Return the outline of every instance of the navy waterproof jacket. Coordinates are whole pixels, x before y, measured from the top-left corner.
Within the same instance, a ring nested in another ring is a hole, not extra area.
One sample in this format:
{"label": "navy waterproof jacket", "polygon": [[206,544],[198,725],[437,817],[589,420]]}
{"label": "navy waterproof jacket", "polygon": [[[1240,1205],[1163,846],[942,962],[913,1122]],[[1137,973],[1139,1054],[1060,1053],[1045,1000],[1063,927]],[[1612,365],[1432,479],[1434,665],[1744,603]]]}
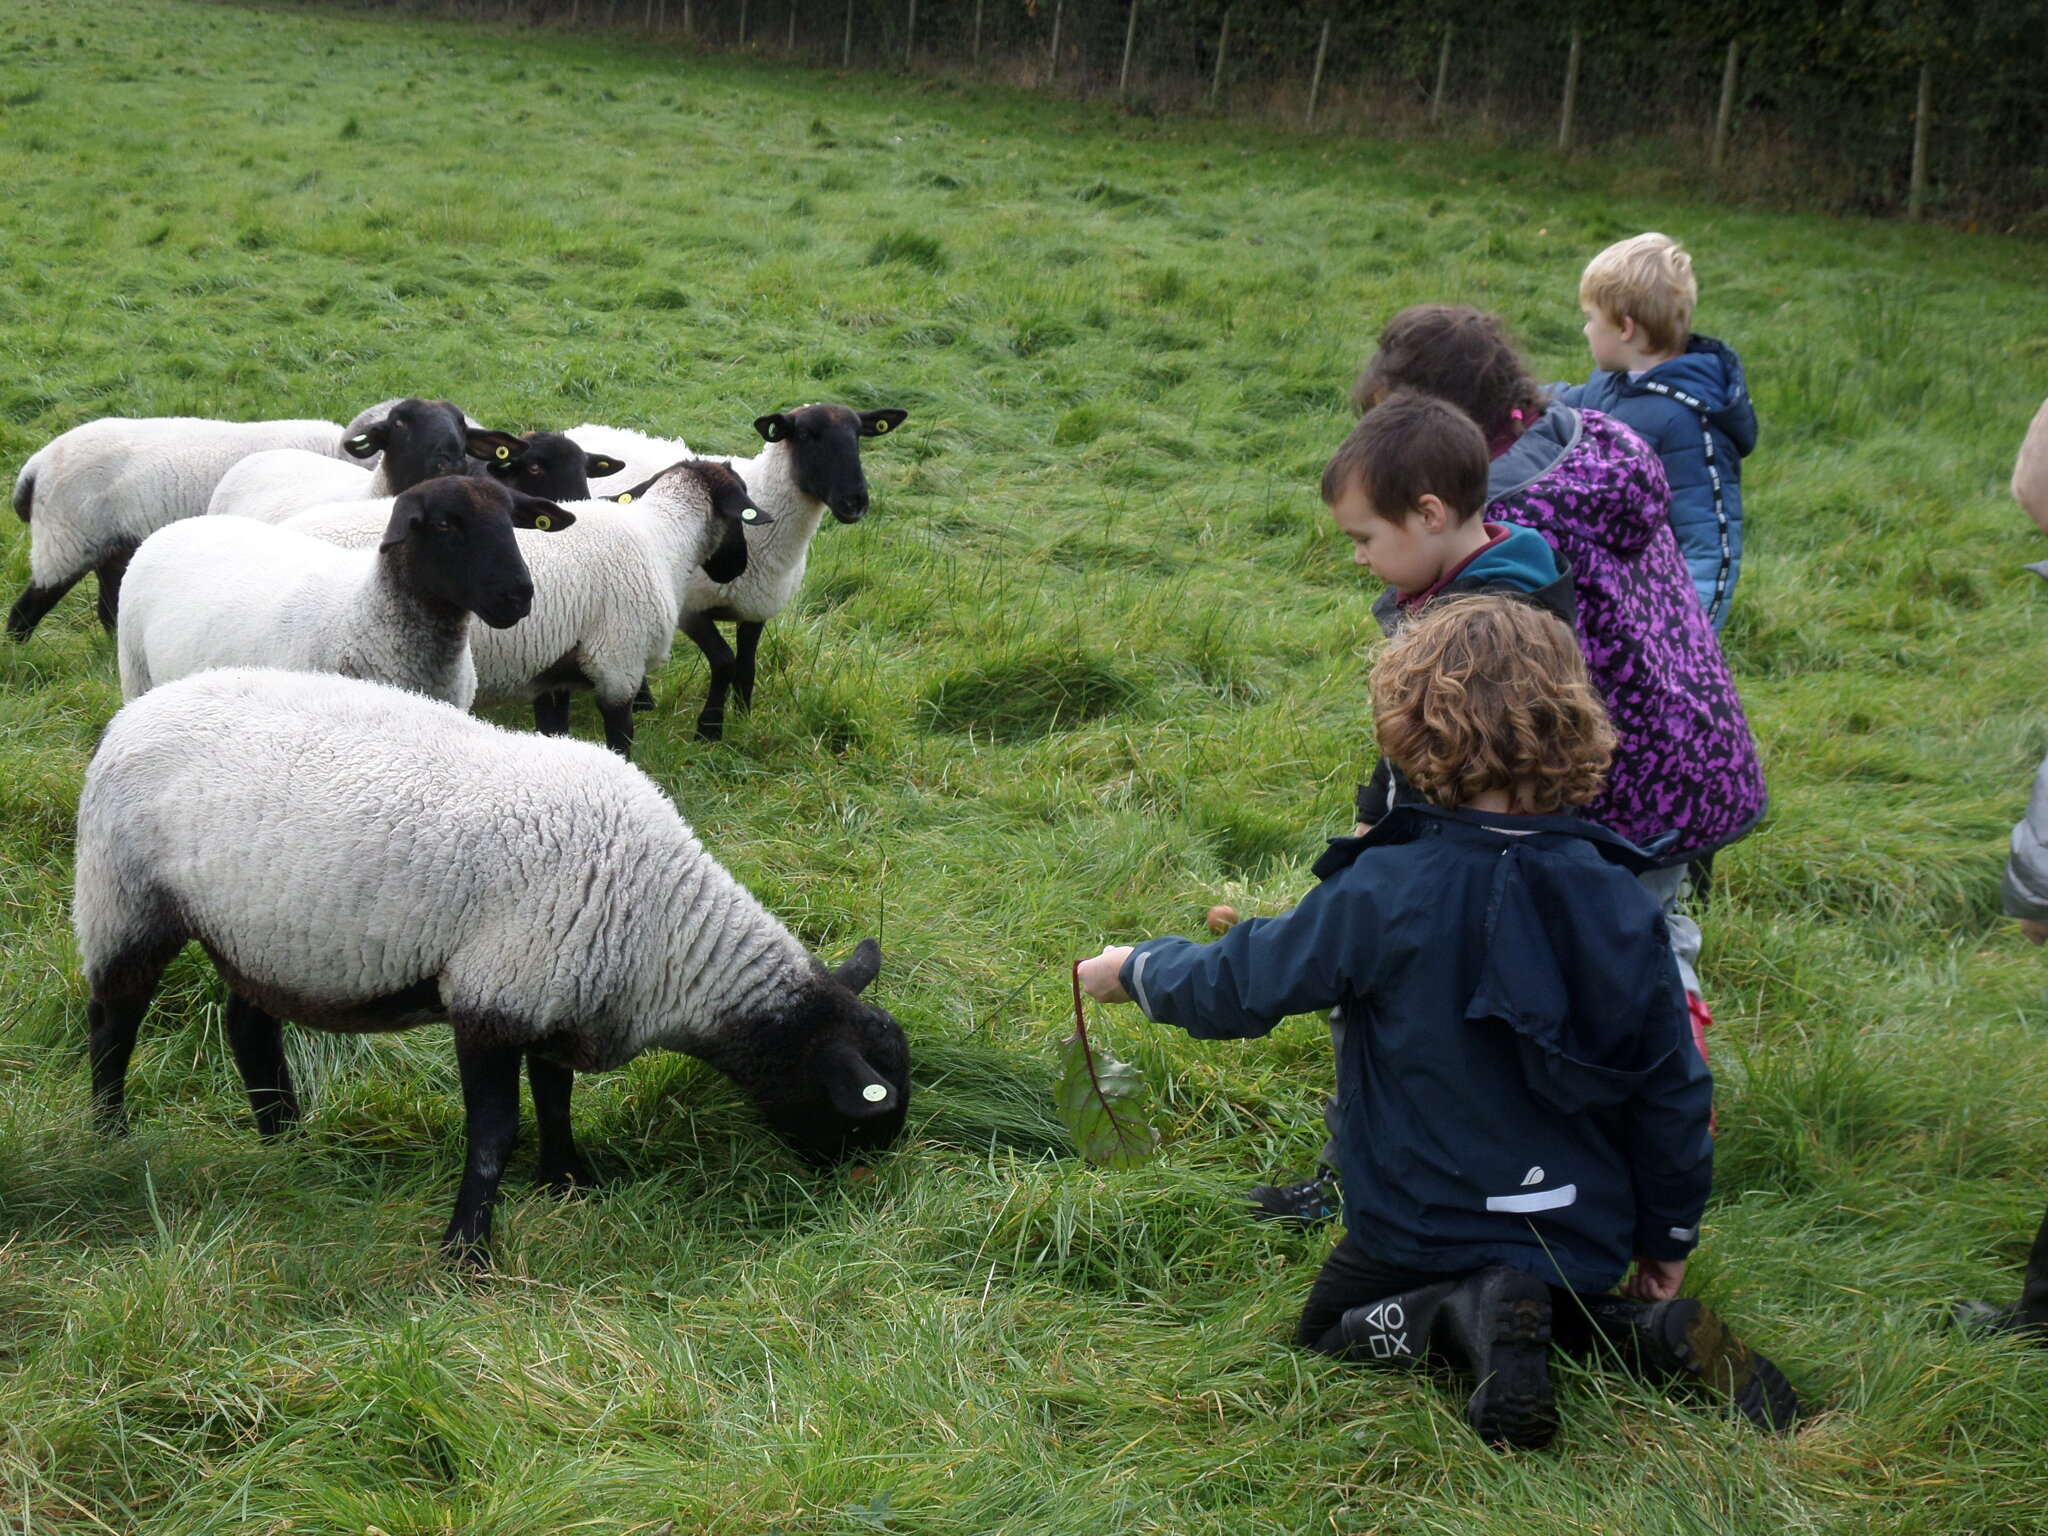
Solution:
{"label": "navy waterproof jacket", "polygon": [[1212,945],[1165,937],[1136,946],[1119,978],[1147,1016],[1204,1039],[1264,1036],[1287,1017],[1341,1005],[1347,1026],[1338,1063],[1338,1146],[1349,1234],[1370,1258],[1427,1271],[1456,1272],[1497,1263],[1585,1293],[1610,1289],[1635,1255],[1679,1261],[1693,1249],[1711,1181],[1710,1075],[1690,1037],[1685,1001],[1660,910],[1635,877],[1648,861],[1623,839],[1575,816],[1521,817],[1402,805],[1365,837],[1335,839],[1315,869],[1322,880],[1291,913],[1241,923]]}
{"label": "navy waterproof jacket", "polygon": [[1582,385],[1561,387],[1552,397],[1560,404],[1599,411],[1624,423],[1660,456],[1669,485],[1671,525],[1701,600],[1718,632],[1725,624],[1741,564],[1743,507],[1740,480],[1741,460],[1756,447],[1758,425],[1738,354],[1716,338],[1693,334],[1683,354],[1631,378],[1627,372],[1597,371]]}

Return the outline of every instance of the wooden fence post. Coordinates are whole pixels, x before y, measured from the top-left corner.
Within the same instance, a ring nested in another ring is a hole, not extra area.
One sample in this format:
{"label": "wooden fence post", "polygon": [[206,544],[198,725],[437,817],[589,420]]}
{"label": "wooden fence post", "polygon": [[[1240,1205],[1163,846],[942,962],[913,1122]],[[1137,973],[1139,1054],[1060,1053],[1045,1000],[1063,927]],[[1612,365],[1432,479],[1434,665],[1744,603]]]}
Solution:
{"label": "wooden fence post", "polygon": [[1931,63],[1922,62],[1919,80],[1914,125],[1913,152],[1909,186],[1908,215],[1909,221],[1918,222],[1923,218],[1927,173],[1927,158],[1931,105]]}
{"label": "wooden fence post", "polygon": [[738,25],[738,46],[740,50],[744,50],[746,44],[748,27],[748,10],[749,0],[740,0],[740,5]]}
{"label": "wooden fence post", "polygon": [[908,13],[906,34],[905,65],[906,72],[911,69],[914,57],[915,33],[917,14],[917,0],[908,0]]}
{"label": "wooden fence post", "polygon": [[1127,29],[1119,77],[1118,92],[1119,102],[1125,99],[1137,24],[1139,0],[1130,0]]}
{"label": "wooden fence post", "polygon": [[1718,175],[1724,168],[1727,144],[1731,128],[1738,77],[1738,41],[1731,38],[1728,45],[1710,158],[1710,170]]}
{"label": "wooden fence post", "polygon": [[1575,103],[1580,67],[1582,44],[1581,28],[1574,26],[1571,33],[1558,140],[1559,151],[1569,151],[1572,146]]}
{"label": "wooden fence post", "polygon": [[975,0],[975,4],[971,51],[971,64],[978,68],[981,45],[983,13],[983,0]]}
{"label": "wooden fence post", "polygon": [[1312,128],[1326,56],[1331,26],[1331,21],[1327,16],[1322,26],[1313,72],[1305,119],[1305,128]]}
{"label": "wooden fence post", "polygon": [[791,0],[787,31],[786,48],[786,54],[794,56],[796,48],[797,7],[795,0]]}
{"label": "wooden fence post", "polygon": [[1063,6],[1063,0],[1056,0],[1051,44],[1048,85],[1056,83],[1059,60],[1059,51]]}
{"label": "wooden fence post", "polygon": [[853,36],[854,8],[854,0],[847,0],[842,55],[842,69],[850,68],[851,47]]}
{"label": "wooden fence post", "polygon": [[1230,10],[1227,5],[1223,12],[1220,26],[1215,65],[1209,96],[1209,108],[1214,111],[1219,104],[1229,33]]}
{"label": "wooden fence post", "polygon": [[693,21],[692,0],[682,0],[682,14],[681,19],[683,35],[686,41],[694,41],[694,28]]}
{"label": "wooden fence post", "polygon": [[1446,21],[1443,30],[1434,89],[1430,100],[1429,121],[1433,126],[1439,122],[1446,92],[1451,51],[1452,26]]}

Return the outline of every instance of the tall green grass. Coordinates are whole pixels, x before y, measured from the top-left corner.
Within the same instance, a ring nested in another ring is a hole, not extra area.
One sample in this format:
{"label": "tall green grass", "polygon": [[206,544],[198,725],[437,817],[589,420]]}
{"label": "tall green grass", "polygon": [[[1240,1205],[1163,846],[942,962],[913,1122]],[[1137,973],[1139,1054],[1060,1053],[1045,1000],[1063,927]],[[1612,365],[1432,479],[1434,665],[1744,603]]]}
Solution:
{"label": "tall green grass", "polygon": [[[879,931],[888,956],[877,992],[913,1034],[918,1089],[908,1136],[866,1182],[806,1173],[709,1069],[665,1056],[583,1083],[578,1112],[607,1189],[584,1203],[512,1198],[495,1277],[460,1283],[431,1251],[460,1160],[460,1102],[445,1034],[291,1041],[312,1104],[305,1136],[266,1148],[249,1131],[203,960],[175,965],[133,1074],[135,1135],[109,1145],[86,1127],[80,992],[66,919],[72,809],[92,740],[118,704],[110,649],[78,595],[0,667],[0,1529],[43,1532],[688,1531],[735,1532],[2036,1532],[2048,1524],[2048,1365],[1942,1327],[1947,1297],[2008,1292],[2047,1189],[2048,1004],[2040,962],[1995,915],[2002,841],[2043,749],[2036,538],[2000,490],[2021,428],[2048,383],[2048,259],[2038,247],[1907,228],[1766,216],[1633,194],[1598,164],[1266,136],[939,84],[794,72],[495,27],[141,0],[23,0],[0,17],[0,461],[99,414],[332,415],[396,393],[446,393],[495,426],[641,425],[742,452],[755,414],[819,398],[911,408],[904,431],[870,447],[873,516],[821,532],[804,595],[768,632],[757,709],[711,748],[690,734],[704,674],[691,654],[661,674],[639,754],[722,858],[825,954]],[[1653,226],[1688,240],[1704,278],[1700,324],[1745,352],[1766,432],[1747,476],[1751,547],[1728,643],[1772,771],[1772,818],[1723,859],[1706,927],[1720,1102],[1719,1186],[1694,1284],[1786,1366],[1815,1412],[1796,1441],[1771,1443],[1612,1374],[1566,1367],[1557,1450],[1501,1459],[1471,1441],[1446,1382],[1345,1370],[1288,1349],[1291,1318],[1326,1241],[1252,1227],[1234,1204],[1246,1183],[1314,1157],[1328,1046],[1313,1019],[1247,1047],[1196,1046],[1113,1011],[1100,1026],[1159,1086],[1173,1129],[1157,1166],[1106,1176],[1069,1158],[1047,1094],[1070,957],[1103,939],[1191,929],[1214,900],[1274,911],[1297,898],[1363,767],[1370,600],[1312,490],[1379,320],[1413,300],[1467,299],[1507,313],[1547,377],[1583,376],[1574,280],[1599,244]],[[25,580],[27,536],[15,531],[0,576]]]}

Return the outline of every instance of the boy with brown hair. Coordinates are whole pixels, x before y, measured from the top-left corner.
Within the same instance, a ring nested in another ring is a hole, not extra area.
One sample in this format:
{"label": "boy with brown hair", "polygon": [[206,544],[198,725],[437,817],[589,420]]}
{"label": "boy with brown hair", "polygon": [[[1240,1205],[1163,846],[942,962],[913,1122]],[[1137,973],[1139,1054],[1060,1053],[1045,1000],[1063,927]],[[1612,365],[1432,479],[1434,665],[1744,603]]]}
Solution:
{"label": "boy with brown hair", "polygon": [[1569,813],[1600,788],[1615,740],[1570,630],[1550,615],[1498,594],[1435,606],[1404,629],[1373,670],[1377,739],[1428,802],[1398,806],[1363,837],[1335,840],[1314,871],[1322,881],[1291,913],[1243,922],[1211,946],[1171,937],[1109,948],[1080,966],[1081,985],[1102,1002],[1135,1000],[1147,1016],[1206,1039],[1263,1036],[1287,1017],[1340,1004],[1348,1023],[1339,1062],[1339,1148],[1348,1228],[1314,1283],[1296,1333],[1301,1346],[1362,1364],[1414,1365],[1435,1354],[1473,1374],[1467,1421],[1489,1445],[1541,1448],[1557,1429],[1547,1363],[1550,1341],[1614,1350],[1639,1369],[1694,1378],[1762,1427],[1789,1428],[1797,1403],[1785,1379],[1695,1300],[1677,1297],[1711,1182],[1710,1077],[1689,1036],[1684,996],[1657,906],[1634,877],[1643,857],[1627,842]]}

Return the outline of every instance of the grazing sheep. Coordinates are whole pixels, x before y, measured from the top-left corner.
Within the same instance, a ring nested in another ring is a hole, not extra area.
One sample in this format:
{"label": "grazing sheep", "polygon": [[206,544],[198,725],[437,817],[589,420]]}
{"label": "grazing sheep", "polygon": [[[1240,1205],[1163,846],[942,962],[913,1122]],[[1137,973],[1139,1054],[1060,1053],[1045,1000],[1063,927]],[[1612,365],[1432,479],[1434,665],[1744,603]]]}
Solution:
{"label": "grazing sheep", "polygon": [[11,639],[25,641],[56,603],[89,571],[98,574],[100,622],[110,631],[116,627],[121,580],[133,551],[157,528],[204,513],[219,481],[240,461],[263,450],[290,449],[324,465],[341,455],[344,429],[329,421],[300,419],[238,423],[199,418],[102,418],[69,430],[47,443],[27,460],[14,483],[13,507],[31,528],[30,583],[13,606],[6,625]]}
{"label": "grazing sheep", "polygon": [[162,684],[207,668],[260,665],[301,672],[332,672],[408,688],[466,709],[477,693],[468,619],[472,612],[496,629],[517,623],[531,610],[534,587],[513,529],[569,527],[576,519],[561,508],[487,482],[462,478],[431,481],[397,497],[374,552],[341,549],[294,531],[241,518],[209,517],[183,521],[152,534],[135,556],[128,577],[128,610],[117,640],[123,698],[133,699]]}
{"label": "grazing sheep", "polygon": [[[678,624],[677,596],[701,567],[726,580],[743,573],[750,552],[745,528],[762,519],[735,470],[723,464],[687,460],[633,490],[631,509],[605,501],[571,502],[578,525],[566,535],[518,539],[536,589],[531,613],[509,628],[472,636],[478,700],[531,699],[537,728],[546,735],[567,734],[572,687],[593,690],[609,747],[630,759],[634,735],[632,702],[649,672],[666,664]],[[363,548],[378,537],[377,504],[346,503],[302,514],[283,525],[288,530],[349,548]]]}
{"label": "grazing sheep", "polygon": [[[700,574],[681,598],[682,629],[705,655],[711,677],[696,733],[710,742],[722,737],[728,692],[736,689],[741,709],[750,707],[754,689],[756,652],[762,629],[796,594],[806,569],[810,544],[828,507],[840,523],[857,523],[868,511],[869,495],[861,458],[860,439],[890,433],[908,417],[903,409],[858,411],[836,404],[814,404],[758,418],[753,424],[767,444],[753,459],[728,459],[772,524],[750,535],[747,571],[731,582]],[[636,467],[674,446],[627,430],[585,424],[570,435]],[[718,626],[721,621],[736,622],[736,647],[728,644]]]}
{"label": "grazing sheep", "polygon": [[86,980],[93,1097],[104,1128],[123,1127],[126,1071],[142,1019],[166,966],[190,939],[202,943],[229,990],[225,1029],[262,1135],[282,1133],[300,1114],[282,1048],[281,1019],[328,1031],[391,1031],[445,1018],[452,1025],[468,1125],[467,1165],[443,1244],[451,1257],[486,1262],[493,1200],[518,1133],[521,1061],[534,1089],[542,1183],[566,1191],[592,1182],[571,1134],[573,1074],[613,1069],[656,1047],[693,1054],[731,1077],[796,1149],[821,1162],[890,1144],[902,1128],[910,1090],[908,1042],[894,1018],[856,995],[880,967],[873,939],[830,972],[707,853],[673,805],[644,774],[590,744],[507,732],[428,699],[355,680],[225,669],[183,679],[125,706],[108,728],[88,770],[79,807],[74,919]]}
{"label": "grazing sheep", "polygon": [[507,461],[526,450],[521,438],[476,427],[451,402],[404,399],[382,408],[382,418],[344,438],[341,450],[353,459],[377,459],[376,468],[367,469],[298,451],[281,450],[252,455],[223,475],[205,509],[209,515],[244,517],[275,524],[307,508],[340,501],[391,497],[428,479],[467,473],[470,460]]}

